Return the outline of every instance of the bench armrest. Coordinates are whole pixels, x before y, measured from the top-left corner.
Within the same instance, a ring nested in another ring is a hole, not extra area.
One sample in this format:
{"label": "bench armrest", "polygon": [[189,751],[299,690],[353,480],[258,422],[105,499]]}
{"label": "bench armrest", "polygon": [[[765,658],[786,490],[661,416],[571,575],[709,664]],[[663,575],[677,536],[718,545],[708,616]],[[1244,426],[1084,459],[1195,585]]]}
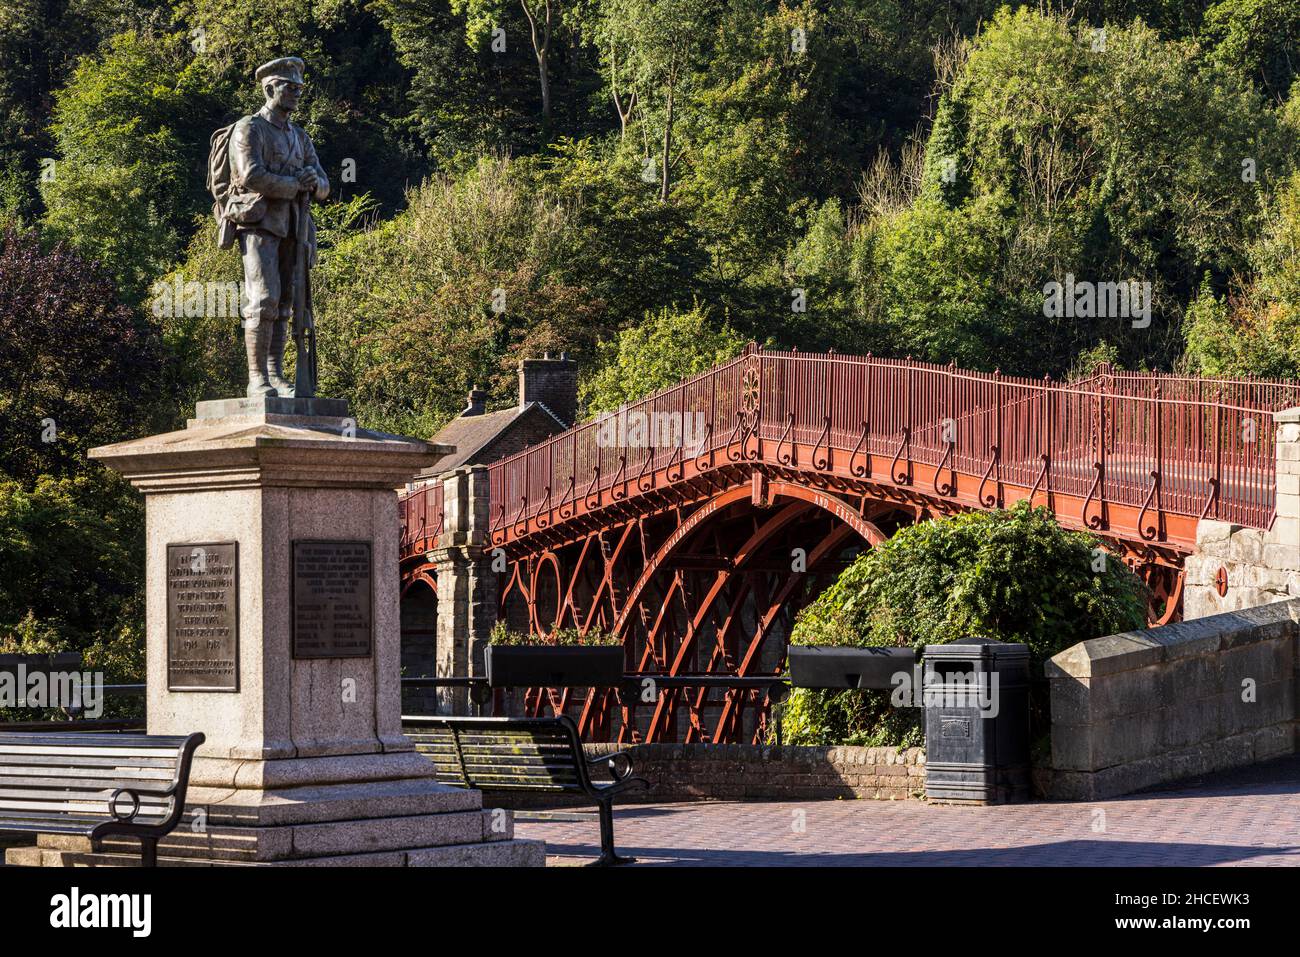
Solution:
{"label": "bench armrest", "polygon": [[[159,790],[153,789],[124,787],[114,790],[108,801],[108,810],[110,815],[117,823],[128,824],[133,822],[140,809],[140,797],[170,798],[175,796],[178,787],[174,784],[168,788]],[[118,800],[124,794],[131,802],[130,812],[124,815],[119,813],[117,808]]]}
{"label": "bench armrest", "polygon": [[631,777],[633,770],[632,760],[630,752],[620,751],[608,755],[604,755],[587,760],[588,767],[595,766],[606,763],[615,782],[621,782]]}

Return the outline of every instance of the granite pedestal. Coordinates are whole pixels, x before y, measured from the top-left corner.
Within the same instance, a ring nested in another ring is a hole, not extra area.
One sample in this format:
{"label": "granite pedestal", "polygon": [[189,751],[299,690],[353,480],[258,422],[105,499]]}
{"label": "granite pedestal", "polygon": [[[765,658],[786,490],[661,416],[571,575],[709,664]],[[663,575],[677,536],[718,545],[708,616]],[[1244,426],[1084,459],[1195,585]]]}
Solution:
{"label": "granite pedestal", "polygon": [[[400,728],[399,518],[396,489],[452,449],[359,428],[340,400],[270,398],[201,402],[185,430],[94,449],[91,457],[121,472],[147,497],[147,720],[149,733],[207,735],[194,761],[186,821],[159,847],[160,863],[334,864],[542,864],[545,857],[540,843],[514,840],[509,812],[483,810],[480,793],[439,785],[428,760],[415,752]],[[365,649],[363,613],[321,627],[355,639],[344,656],[314,650],[295,614],[308,621],[313,607],[295,599],[295,544],[322,542],[369,548],[369,649]],[[90,853],[85,840],[43,836],[36,847],[9,851],[11,863],[130,863],[133,854]],[[212,588],[188,593],[210,601],[210,618],[183,619],[211,625],[198,644],[213,651],[185,652],[174,623],[197,606],[169,603],[169,587]],[[223,556],[219,580],[177,581],[177,557],[192,553],[201,571],[207,554]],[[225,557],[232,555],[237,572],[226,575]],[[223,611],[238,625],[220,628]],[[186,654],[210,655],[197,665]]]}

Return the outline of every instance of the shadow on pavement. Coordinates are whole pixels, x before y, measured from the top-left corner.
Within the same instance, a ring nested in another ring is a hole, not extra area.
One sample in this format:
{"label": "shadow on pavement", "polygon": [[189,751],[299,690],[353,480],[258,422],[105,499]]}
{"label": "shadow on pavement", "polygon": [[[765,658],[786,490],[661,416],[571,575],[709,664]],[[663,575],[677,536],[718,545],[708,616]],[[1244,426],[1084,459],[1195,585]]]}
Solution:
{"label": "shadow on pavement", "polygon": [[[1246,863],[1258,856],[1300,855],[1300,847],[1262,847],[1110,841],[1075,840],[1010,848],[976,848],[908,852],[896,850],[860,853],[821,853],[805,851],[686,850],[620,844],[619,852],[637,857],[639,866],[837,866],[858,867],[939,866],[1063,866],[1072,867],[1175,866],[1188,867]],[[598,847],[582,844],[547,843],[547,855],[587,859],[598,855]]]}

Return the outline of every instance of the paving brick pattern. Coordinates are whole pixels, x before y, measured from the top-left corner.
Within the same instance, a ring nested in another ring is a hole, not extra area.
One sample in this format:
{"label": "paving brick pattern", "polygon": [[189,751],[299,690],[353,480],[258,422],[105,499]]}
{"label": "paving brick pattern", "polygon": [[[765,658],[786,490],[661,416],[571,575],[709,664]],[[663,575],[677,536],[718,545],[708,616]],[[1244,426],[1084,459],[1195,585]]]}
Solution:
{"label": "paving brick pattern", "polygon": [[[1045,803],[995,807],[936,806],[917,801],[834,800],[797,802],[661,804],[616,806],[615,834],[619,852],[636,856],[641,864],[691,866],[969,865],[1094,866],[1300,866],[1300,756],[1279,761],[1131,796],[1095,802]],[[599,837],[596,816],[568,809],[544,820],[527,819],[540,812],[520,812],[515,836],[546,841],[549,865],[585,864],[599,852]]]}

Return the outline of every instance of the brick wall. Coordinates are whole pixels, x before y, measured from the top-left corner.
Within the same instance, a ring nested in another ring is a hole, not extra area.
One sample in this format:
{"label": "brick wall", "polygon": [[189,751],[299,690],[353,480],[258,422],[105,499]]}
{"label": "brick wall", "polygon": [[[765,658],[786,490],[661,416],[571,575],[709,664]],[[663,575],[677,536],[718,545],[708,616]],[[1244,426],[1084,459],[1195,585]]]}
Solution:
{"label": "brick wall", "polygon": [[[841,798],[892,800],[922,797],[924,789],[924,752],[921,748],[815,747],[693,744],[652,744],[623,748],[610,744],[585,745],[591,757],[626,749],[631,755],[635,775],[651,782],[649,790],[631,790],[618,803],[726,800],[799,800]],[[486,791],[485,805],[517,808],[587,804],[571,797]]]}
{"label": "brick wall", "polygon": [[548,355],[540,359],[525,359],[519,362],[519,403],[521,407],[531,402],[542,402],[563,421],[571,424],[576,421],[578,383],[577,362],[564,356],[552,358]]}

